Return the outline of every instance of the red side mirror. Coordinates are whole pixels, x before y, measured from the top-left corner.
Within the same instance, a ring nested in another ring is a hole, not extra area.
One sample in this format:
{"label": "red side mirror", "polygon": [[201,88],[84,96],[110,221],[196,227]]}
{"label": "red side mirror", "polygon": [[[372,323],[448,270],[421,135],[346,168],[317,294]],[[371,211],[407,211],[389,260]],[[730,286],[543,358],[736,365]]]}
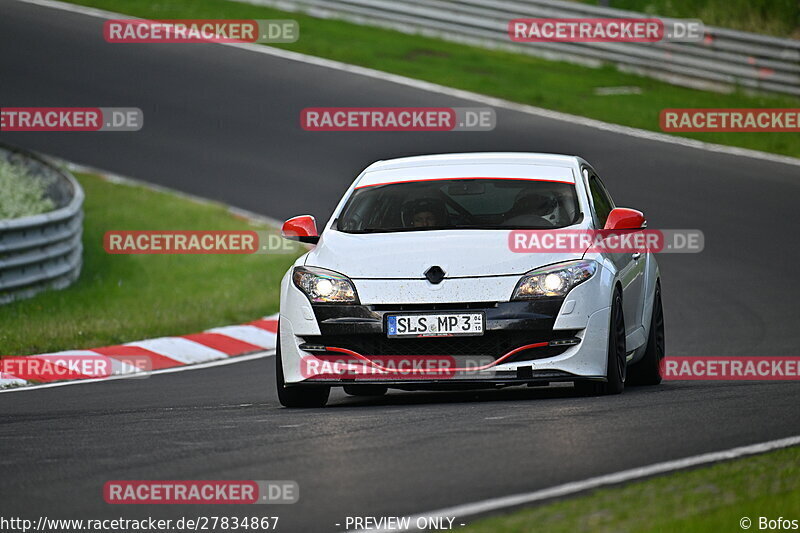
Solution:
{"label": "red side mirror", "polygon": [[605,225],[603,229],[608,230],[640,229],[645,226],[646,221],[643,213],[637,210],[626,208],[615,208],[610,212]]}
{"label": "red side mirror", "polygon": [[296,240],[301,242],[315,244],[319,241],[319,237],[316,226],[315,218],[310,215],[301,215],[290,219],[284,222],[281,231],[282,237],[292,240]]}

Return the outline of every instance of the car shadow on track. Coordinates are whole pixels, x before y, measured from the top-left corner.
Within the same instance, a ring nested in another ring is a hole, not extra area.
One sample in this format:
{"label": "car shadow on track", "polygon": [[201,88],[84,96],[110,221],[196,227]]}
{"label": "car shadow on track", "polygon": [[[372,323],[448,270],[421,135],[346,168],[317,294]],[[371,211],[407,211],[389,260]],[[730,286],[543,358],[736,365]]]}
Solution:
{"label": "car shadow on track", "polygon": [[[489,389],[450,391],[412,391],[390,390],[385,396],[371,397],[354,397],[348,396],[341,392],[333,392],[327,408],[336,408],[366,406],[392,406],[449,403],[504,402],[515,401],[541,401],[573,398],[578,400],[583,399],[592,399],[592,397],[580,396],[570,384],[542,387],[511,387],[500,389]],[[624,392],[623,396],[654,389],[650,387],[633,387]]]}

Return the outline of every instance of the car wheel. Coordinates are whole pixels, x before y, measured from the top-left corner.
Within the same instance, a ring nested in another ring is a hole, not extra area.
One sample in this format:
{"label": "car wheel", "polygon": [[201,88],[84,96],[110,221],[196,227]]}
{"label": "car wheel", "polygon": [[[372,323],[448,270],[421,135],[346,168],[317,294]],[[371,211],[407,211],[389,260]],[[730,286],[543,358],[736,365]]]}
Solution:
{"label": "car wheel", "polygon": [[575,382],[576,391],[584,395],[605,395],[618,394],[622,392],[625,384],[627,367],[626,339],[622,301],[622,294],[616,289],[612,303],[608,341],[607,382]]}
{"label": "car wheel", "polygon": [[281,354],[280,332],[278,332],[275,358],[276,362],[276,383],[279,402],[285,407],[290,408],[304,408],[323,407],[327,402],[330,392],[330,386],[309,386],[287,387],[285,385]]}
{"label": "car wheel", "polygon": [[660,284],[656,284],[652,317],[649,332],[648,341],[643,358],[629,369],[630,383],[636,385],[657,385],[662,381],[661,368],[661,363],[665,355],[665,342],[663,309],[661,298]]}
{"label": "car wheel", "polygon": [[347,385],[342,388],[346,394],[353,396],[364,396],[368,397],[381,396],[387,393],[389,387],[378,385]]}

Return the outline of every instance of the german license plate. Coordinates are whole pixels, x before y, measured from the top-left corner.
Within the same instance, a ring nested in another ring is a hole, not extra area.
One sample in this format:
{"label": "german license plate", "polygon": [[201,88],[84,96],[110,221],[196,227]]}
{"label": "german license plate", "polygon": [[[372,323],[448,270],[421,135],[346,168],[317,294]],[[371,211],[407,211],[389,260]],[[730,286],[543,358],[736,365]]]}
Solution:
{"label": "german license plate", "polygon": [[387,337],[432,337],[455,336],[478,336],[484,334],[484,315],[481,311],[470,313],[458,313],[391,315],[387,315]]}

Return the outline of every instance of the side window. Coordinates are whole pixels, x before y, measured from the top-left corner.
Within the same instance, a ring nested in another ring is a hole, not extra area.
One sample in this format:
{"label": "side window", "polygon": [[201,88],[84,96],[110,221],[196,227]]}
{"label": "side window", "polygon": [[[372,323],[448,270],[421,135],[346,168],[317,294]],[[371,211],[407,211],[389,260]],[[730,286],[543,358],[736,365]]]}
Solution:
{"label": "side window", "polygon": [[600,230],[604,227],[609,214],[615,206],[611,198],[599,178],[594,174],[590,172],[588,180],[592,201]]}

